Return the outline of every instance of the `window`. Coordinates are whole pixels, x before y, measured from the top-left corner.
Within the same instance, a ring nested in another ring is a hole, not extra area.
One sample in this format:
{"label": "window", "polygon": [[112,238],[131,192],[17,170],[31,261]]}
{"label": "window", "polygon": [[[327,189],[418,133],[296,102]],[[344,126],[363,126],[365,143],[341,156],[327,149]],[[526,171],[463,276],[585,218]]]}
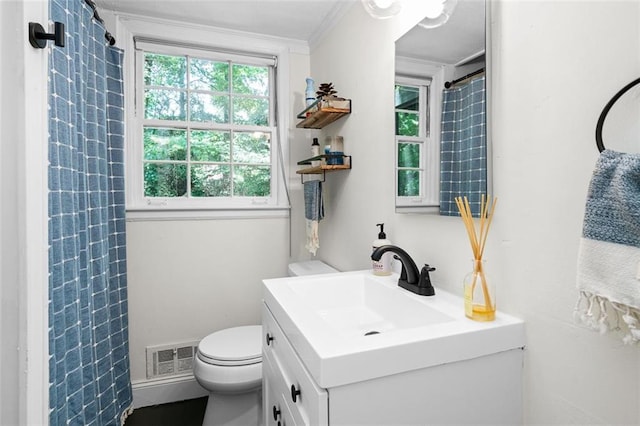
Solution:
{"label": "window", "polygon": [[177,46],[167,46],[136,41],[136,130],[135,155],[127,157],[136,164],[130,167],[134,185],[129,187],[133,194],[129,199],[131,207],[161,209],[207,209],[262,208],[278,205],[277,159],[278,155],[278,130],[275,124],[275,58],[256,57]]}
{"label": "window", "polygon": [[438,137],[432,137],[430,106],[430,80],[422,79],[397,77],[395,86],[396,160],[396,207],[421,207],[438,205],[438,178],[439,170],[438,166],[439,156]]}

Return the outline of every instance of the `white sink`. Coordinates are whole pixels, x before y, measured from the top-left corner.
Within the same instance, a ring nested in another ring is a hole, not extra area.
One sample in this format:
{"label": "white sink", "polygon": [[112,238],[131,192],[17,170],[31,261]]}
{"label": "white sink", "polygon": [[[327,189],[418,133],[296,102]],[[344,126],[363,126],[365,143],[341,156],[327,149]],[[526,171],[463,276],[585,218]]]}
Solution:
{"label": "white sink", "polygon": [[431,308],[418,300],[408,297],[406,291],[399,291],[396,287],[383,284],[371,274],[334,274],[330,279],[322,275],[304,280],[290,281],[286,284],[292,292],[320,318],[337,333],[348,338],[353,338],[436,324],[454,320],[454,318],[440,311]]}
{"label": "white sink", "polygon": [[369,270],[329,274],[264,280],[264,300],[311,374],[320,386],[328,388],[422,368],[474,358],[525,346],[524,323],[517,318],[498,312],[493,322],[477,322],[464,317],[463,299],[436,288],[436,296],[419,296],[397,286],[398,274],[385,277],[374,276]]}

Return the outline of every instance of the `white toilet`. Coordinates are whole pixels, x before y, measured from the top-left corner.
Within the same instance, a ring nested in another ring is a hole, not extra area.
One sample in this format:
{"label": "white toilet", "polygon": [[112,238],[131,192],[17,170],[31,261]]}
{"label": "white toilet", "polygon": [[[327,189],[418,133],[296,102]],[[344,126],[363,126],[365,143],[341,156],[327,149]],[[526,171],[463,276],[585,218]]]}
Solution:
{"label": "white toilet", "polygon": [[[203,426],[260,426],[262,422],[262,327],[258,325],[229,328],[215,332],[200,341],[194,364],[194,375],[199,384],[209,392],[209,396],[204,419]],[[314,260],[289,264],[288,276],[297,276],[339,272],[321,261]]]}

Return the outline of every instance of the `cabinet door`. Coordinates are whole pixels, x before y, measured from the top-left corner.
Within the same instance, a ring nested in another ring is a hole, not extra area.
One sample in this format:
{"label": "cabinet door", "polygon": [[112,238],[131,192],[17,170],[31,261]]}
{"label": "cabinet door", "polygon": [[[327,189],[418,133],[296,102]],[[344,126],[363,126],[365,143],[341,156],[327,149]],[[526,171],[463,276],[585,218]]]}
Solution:
{"label": "cabinet door", "polygon": [[264,379],[263,386],[264,426],[295,426],[296,422],[294,421],[286,399],[284,395],[276,389],[277,378],[271,363],[267,358],[263,358],[263,375]]}
{"label": "cabinet door", "polygon": [[278,393],[282,395],[290,410],[296,425],[322,425],[328,423],[328,394],[326,390],[318,386],[308,372],[269,310],[264,305],[263,314],[263,331],[265,335],[263,341],[263,362],[267,359],[270,363],[274,374],[272,388]]}

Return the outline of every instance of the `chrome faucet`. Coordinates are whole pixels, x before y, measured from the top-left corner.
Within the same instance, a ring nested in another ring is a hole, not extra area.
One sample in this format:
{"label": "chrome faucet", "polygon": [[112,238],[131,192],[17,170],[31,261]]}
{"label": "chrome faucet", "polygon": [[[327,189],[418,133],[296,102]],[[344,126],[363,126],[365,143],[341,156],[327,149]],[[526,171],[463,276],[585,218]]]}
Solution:
{"label": "chrome faucet", "polygon": [[429,272],[436,270],[426,263],[419,273],[415,263],[406,251],[394,245],[384,245],[375,249],[371,256],[372,260],[379,261],[384,253],[389,252],[394,252],[394,258],[401,260],[402,268],[398,283],[400,287],[408,290],[419,295],[427,296],[431,296],[435,295],[435,291],[430,281]]}

